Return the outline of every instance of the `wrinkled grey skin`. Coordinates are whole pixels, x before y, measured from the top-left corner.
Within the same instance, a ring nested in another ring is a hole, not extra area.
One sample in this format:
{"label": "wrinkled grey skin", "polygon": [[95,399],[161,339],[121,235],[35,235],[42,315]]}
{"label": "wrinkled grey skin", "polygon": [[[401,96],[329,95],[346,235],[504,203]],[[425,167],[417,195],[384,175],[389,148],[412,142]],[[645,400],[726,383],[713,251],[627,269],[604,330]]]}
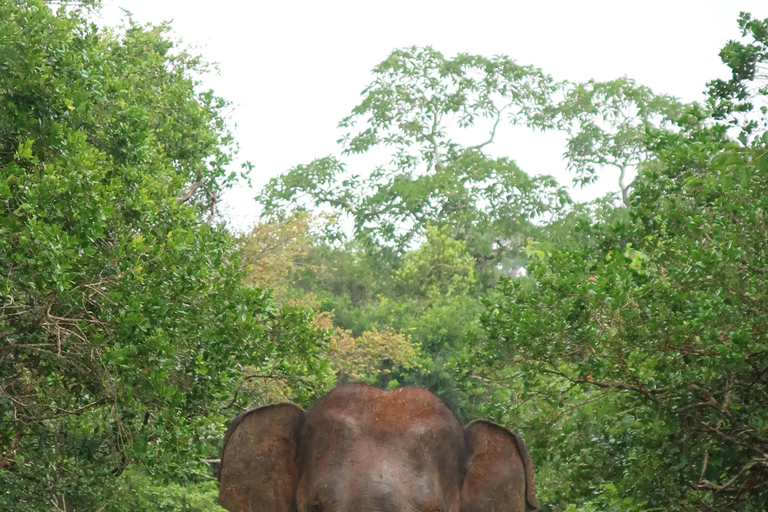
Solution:
{"label": "wrinkled grey skin", "polygon": [[338,387],[321,399],[307,413],[294,404],[277,404],[249,411],[233,421],[225,438],[219,475],[220,486],[219,503],[230,512],[523,512],[536,510],[532,462],[521,439],[504,428],[483,419],[462,427],[444,403],[427,391],[415,388],[403,388],[387,392],[360,383]]}

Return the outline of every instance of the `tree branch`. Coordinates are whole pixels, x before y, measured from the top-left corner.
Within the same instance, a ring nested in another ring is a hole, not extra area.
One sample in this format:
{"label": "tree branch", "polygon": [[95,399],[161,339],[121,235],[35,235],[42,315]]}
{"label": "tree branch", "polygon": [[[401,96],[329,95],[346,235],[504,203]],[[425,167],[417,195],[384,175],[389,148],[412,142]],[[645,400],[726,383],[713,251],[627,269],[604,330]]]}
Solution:
{"label": "tree branch", "polygon": [[209,197],[211,201],[209,215],[206,221],[206,226],[211,226],[216,215],[216,208],[218,199],[218,195],[215,192],[209,191]]}
{"label": "tree branch", "polygon": [[429,138],[431,142],[433,150],[435,161],[435,170],[440,171],[444,170],[444,167],[440,157],[438,144],[437,143],[435,133],[436,135],[438,121],[438,117],[435,112],[433,115],[433,121],[432,128],[429,134]]}
{"label": "tree branch", "polygon": [[629,207],[628,190],[628,186],[626,186],[624,182],[626,169],[624,165],[619,166],[620,173],[619,180],[619,185],[621,192],[622,196],[622,200],[625,206]]}
{"label": "tree branch", "polygon": [[500,123],[501,119],[501,114],[512,104],[508,104],[503,107],[497,111],[496,118],[489,139],[479,144],[473,145],[466,148],[465,151],[479,150],[486,146],[494,141],[497,128]]}
{"label": "tree branch", "polygon": [[196,174],[195,181],[188,187],[187,191],[176,197],[177,203],[180,204],[184,203],[189,200],[204,183],[202,173],[200,168],[198,168]]}

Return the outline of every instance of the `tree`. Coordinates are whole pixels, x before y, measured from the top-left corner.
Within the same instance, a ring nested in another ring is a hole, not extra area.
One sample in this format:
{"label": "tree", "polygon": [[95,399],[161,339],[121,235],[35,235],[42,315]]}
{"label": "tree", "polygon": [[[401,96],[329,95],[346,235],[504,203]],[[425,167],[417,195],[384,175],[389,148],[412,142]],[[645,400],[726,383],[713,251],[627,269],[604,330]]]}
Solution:
{"label": "tree", "polygon": [[250,231],[239,238],[241,261],[247,273],[246,282],[262,288],[275,289],[286,281],[288,277],[296,271],[296,267],[301,258],[306,256],[312,244],[312,233],[313,223],[309,215],[300,213],[282,221],[274,222],[258,222]]}
{"label": "tree", "polygon": [[[396,51],[374,69],[374,81],[363,91],[364,99],[340,125],[350,130],[340,141],[345,158],[382,148],[390,152],[389,163],[382,163],[364,177],[347,172],[345,162],[335,157],[320,158],[306,165],[297,166],[269,183],[259,196],[268,214],[279,215],[298,207],[329,210],[340,217],[352,219],[355,238],[363,243],[391,247],[400,254],[422,239],[427,223],[448,229],[453,237],[465,241],[476,259],[496,263],[509,253],[517,253],[531,219],[568,200],[551,177],[529,177],[510,158],[490,156],[486,151],[494,141],[497,128],[502,122],[542,128],[551,124],[546,112],[554,86],[550,78],[536,68],[519,65],[505,56],[489,58],[464,54],[449,59],[431,48],[410,48]],[[482,139],[466,143],[479,132]]]}
{"label": "tree", "polygon": [[[742,36],[748,41],[729,41],[720,52],[721,59],[731,70],[731,80],[716,79],[709,83],[709,103],[713,109],[715,119],[726,121],[730,126],[739,130],[747,137],[755,130],[766,131],[765,115],[768,111],[768,106],[765,101],[766,92],[765,81],[766,77],[763,71],[763,66],[768,56],[768,23],[764,20],[755,20],[749,13],[741,12],[739,19],[739,26],[742,30]],[[761,115],[756,115],[755,110],[759,111]]]}
{"label": "tree", "polygon": [[567,148],[565,154],[570,170],[575,173],[574,182],[583,186],[597,180],[597,170],[612,167],[619,171],[618,183],[623,203],[629,205],[630,185],[627,181],[629,171],[652,158],[649,132],[665,129],[673,129],[683,110],[683,105],[671,97],[655,95],[649,88],[637,85],[634,81],[623,78],[603,83],[592,81],[583,84],[561,84],[566,97],[552,110],[558,125],[567,135]]}
{"label": "tree", "polygon": [[[485,401],[486,411],[522,425],[538,467],[540,493],[554,510],[729,510],[760,511],[768,508],[768,427],[765,404],[768,397],[768,304],[766,300],[766,223],[768,203],[768,150],[764,136],[749,119],[739,130],[752,132],[752,140],[733,141],[728,135],[730,122],[718,123],[719,111],[691,104],[669,121],[670,129],[647,129],[639,143],[645,154],[626,207],[616,207],[609,202],[576,211],[529,242],[527,277],[503,282],[496,296],[489,298],[484,322],[489,340],[477,355],[486,361],[486,374],[508,378],[506,401]],[[755,76],[734,67],[734,81],[725,92],[715,81],[709,105],[731,102],[730,90],[750,91],[758,96],[739,98],[742,103],[762,101],[762,92],[744,84]],[[764,24],[741,17],[748,36],[762,37]],[[729,43],[723,56],[731,58],[735,43]],[[765,54],[751,64],[759,68]],[[732,66],[738,59],[723,59]],[[742,48],[757,47],[753,41]]]}
{"label": "tree", "polygon": [[[0,508],[10,510],[133,510],[149,502],[157,509],[181,507],[185,487],[209,479],[226,419],[259,400],[258,390],[249,388],[244,368],[250,367],[290,381],[292,398],[306,402],[327,384],[325,364],[316,357],[327,331],[316,326],[308,309],[276,306],[267,292],[243,284],[234,239],[214,221],[218,194],[237,178],[226,170],[234,150],[223,113],[226,104],[209,91],[201,91],[196,77],[206,69],[200,60],[176,48],[165,36],[168,27],[140,27],[130,22],[124,31],[101,30],[87,21],[88,11],[71,6],[53,13],[43,2],[0,0],[0,319]],[[146,497],[162,488],[165,498],[154,502]]]}
{"label": "tree", "polygon": [[398,368],[406,372],[419,365],[420,349],[419,345],[412,343],[408,337],[390,328],[385,328],[382,332],[374,327],[369,331],[364,331],[360,337],[353,337],[350,332],[338,328],[332,342],[332,352],[340,383],[353,381],[374,384],[383,384],[388,387],[396,387],[399,382],[390,379],[393,367]]}
{"label": "tree", "polygon": [[465,244],[461,241],[453,239],[446,231],[428,225],[426,229],[426,240],[419,248],[409,252],[404,255],[401,267],[395,272],[395,282],[405,290],[407,294],[413,297],[421,297],[429,299],[469,294],[475,286],[474,261],[468,253]]}

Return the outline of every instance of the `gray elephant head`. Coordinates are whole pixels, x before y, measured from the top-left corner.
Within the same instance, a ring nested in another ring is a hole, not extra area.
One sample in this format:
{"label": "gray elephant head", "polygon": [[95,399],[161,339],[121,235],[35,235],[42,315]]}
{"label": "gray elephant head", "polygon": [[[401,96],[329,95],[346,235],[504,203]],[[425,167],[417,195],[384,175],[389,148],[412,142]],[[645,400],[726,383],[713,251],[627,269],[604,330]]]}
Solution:
{"label": "gray elephant head", "polygon": [[219,473],[219,503],[230,512],[523,512],[536,510],[532,462],[521,439],[505,428],[485,420],[473,421],[463,428],[443,402],[428,391],[412,387],[383,391],[359,383],[337,387],[306,412],[295,404],[275,404],[244,413],[233,421],[225,437]]}

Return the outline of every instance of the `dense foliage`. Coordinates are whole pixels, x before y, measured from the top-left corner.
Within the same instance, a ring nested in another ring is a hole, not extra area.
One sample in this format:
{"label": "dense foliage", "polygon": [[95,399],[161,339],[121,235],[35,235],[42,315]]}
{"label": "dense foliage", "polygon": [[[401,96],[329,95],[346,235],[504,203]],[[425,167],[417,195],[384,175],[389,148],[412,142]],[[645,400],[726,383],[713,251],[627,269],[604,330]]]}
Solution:
{"label": "dense foliage", "polygon": [[[553,505],[571,503],[569,510],[729,510],[762,511],[768,507],[768,383],[768,225],[768,135],[763,124],[744,116],[765,92],[756,87],[757,71],[766,57],[766,24],[743,16],[741,22],[750,43],[728,43],[722,56],[733,69],[732,82],[714,81],[710,88],[712,112],[697,105],[686,106],[661,130],[647,124],[637,144],[645,155],[625,207],[606,205],[596,210],[577,210],[528,242],[528,277],[502,283],[497,296],[489,301],[483,324],[489,329],[488,341],[478,352],[492,369],[519,371],[509,402],[491,405],[487,411],[524,427],[539,465],[541,499]],[[729,127],[737,129],[739,142],[727,136]]]}
{"label": "dense foliage", "polygon": [[[720,56],[733,70],[733,80],[711,82],[707,104],[684,104],[624,78],[609,82],[556,83],[534,68],[519,67],[508,59],[461,55],[449,60],[430,48],[396,51],[374,70],[375,78],[343,126],[357,130],[341,140],[343,158],[382,146],[392,151],[388,163],[375,168],[368,182],[348,172],[341,158],[329,157],[294,169],[272,182],[261,195],[268,214],[281,218],[295,209],[329,213],[354,221],[350,238],[324,238],[325,229],[308,245],[299,268],[284,280],[294,295],[313,296],[319,309],[333,313],[334,324],[356,332],[388,328],[410,335],[422,351],[423,365],[391,370],[397,381],[427,386],[448,399],[462,416],[490,415],[524,434],[537,465],[539,497],[543,510],[765,510],[768,505],[768,306],[766,302],[768,153],[761,70],[768,55],[766,23],[743,15],[740,21],[746,41],[728,43]],[[577,183],[585,186],[612,169],[618,171],[619,194],[587,205],[573,205],[548,177],[531,179],[508,158],[490,157],[497,126],[504,121],[565,132],[567,143],[565,157]],[[457,141],[486,127],[490,138],[472,146]]]}
{"label": "dense foliage", "polygon": [[621,510],[657,508],[682,510],[719,509],[763,510],[766,506],[768,416],[768,306],[765,295],[766,283],[766,173],[756,169],[768,149],[763,145],[747,148],[721,140],[690,140],[663,140],[658,165],[645,170],[635,182],[629,211],[607,211],[598,216],[574,214],[569,227],[579,243],[555,238],[548,251],[532,240],[528,277],[502,283],[500,298],[490,303],[484,320],[492,335],[484,350],[493,355],[495,366],[510,365],[522,373],[515,399],[522,411],[504,406],[503,416],[520,424],[519,414],[528,421],[537,460],[547,463],[543,499],[554,502],[599,497],[593,507],[602,510],[618,495]]}
{"label": "dense foliage", "polygon": [[323,387],[325,370],[311,358],[324,334],[304,308],[276,307],[269,294],[243,284],[235,244],[225,230],[214,226],[217,195],[236,178],[225,171],[233,150],[223,115],[224,102],[209,92],[200,91],[194,77],[205,70],[201,61],[176,49],[165,36],[166,27],[144,28],[132,24],[118,32],[103,31],[86,21],[87,11],[54,12],[42,2],[3,0],[0,11],[0,510],[131,510],[196,508],[185,496],[184,484],[209,481],[213,474],[208,459],[215,459],[226,418],[259,400],[262,389],[249,386],[248,372],[301,378],[290,382],[290,398],[307,400],[315,387]]}

